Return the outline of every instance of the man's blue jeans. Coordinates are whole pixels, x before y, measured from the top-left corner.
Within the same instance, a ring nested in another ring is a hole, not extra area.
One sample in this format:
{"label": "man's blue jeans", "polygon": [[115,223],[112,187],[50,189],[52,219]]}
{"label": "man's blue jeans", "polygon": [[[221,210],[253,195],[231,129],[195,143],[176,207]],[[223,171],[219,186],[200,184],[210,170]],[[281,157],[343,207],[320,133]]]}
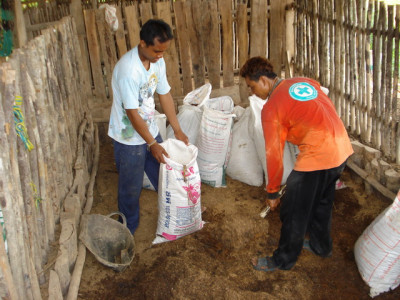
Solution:
{"label": "man's blue jeans", "polygon": [[[118,210],[125,215],[127,222],[127,226],[131,233],[133,234],[138,226],[140,213],[139,210],[139,200],[143,184],[144,171],[157,192],[158,191],[159,163],[147,149],[147,144],[137,145],[128,145],[122,144],[114,140],[114,153],[117,170],[119,174],[118,189]],[[156,138],[157,142],[161,143],[162,139],[159,134]]]}

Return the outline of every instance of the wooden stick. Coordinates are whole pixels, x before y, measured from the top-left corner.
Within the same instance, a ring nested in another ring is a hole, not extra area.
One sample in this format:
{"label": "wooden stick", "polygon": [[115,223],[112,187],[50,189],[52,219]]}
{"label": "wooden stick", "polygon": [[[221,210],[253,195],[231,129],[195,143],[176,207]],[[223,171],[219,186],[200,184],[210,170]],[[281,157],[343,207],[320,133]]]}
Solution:
{"label": "wooden stick", "polygon": [[[399,82],[398,77],[399,79],[400,58],[399,60],[400,36],[400,6],[398,5],[396,6],[395,27],[395,56],[394,71],[393,78],[394,76],[393,85],[393,112],[397,111],[400,115],[400,102],[398,98],[399,88],[398,86]],[[396,164],[400,165],[400,139],[398,139],[400,135],[400,129],[398,125],[396,129],[391,127],[393,145],[392,146],[392,151],[396,160]],[[397,121],[400,122],[399,118],[398,116]],[[395,123],[393,121],[392,125],[393,127]],[[398,138],[396,143],[396,136]]]}
{"label": "wooden stick", "polygon": [[367,5],[366,1],[362,1],[357,7],[357,11],[359,22],[359,27],[361,27],[357,30],[358,36],[358,43],[360,46],[357,51],[357,58],[359,62],[359,69],[360,79],[358,87],[359,88],[358,95],[358,104],[360,123],[359,129],[361,138],[365,141],[367,124],[366,111],[366,67],[366,32],[365,34],[366,26],[366,9],[365,5]]}
{"label": "wooden stick", "polygon": [[[379,42],[381,46],[380,50],[381,52],[380,62],[379,66],[380,70],[380,78],[379,109],[379,115],[377,120],[379,131],[380,138],[379,141],[379,149],[383,151],[386,149],[386,134],[387,128],[385,125],[386,120],[385,120],[388,116],[386,115],[385,102],[387,91],[387,86],[386,84],[387,80],[386,76],[387,70],[387,45],[386,41],[387,27],[387,7],[382,1],[380,6],[379,23],[380,35]],[[379,56],[380,52],[373,54]],[[374,64],[374,68],[376,67]]]}
{"label": "wooden stick", "polygon": [[313,78],[318,81],[320,81],[320,57],[319,53],[320,49],[319,44],[319,39],[320,25],[319,21],[317,17],[318,11],[317,0],[313,0],[312,7],[312,15],[313,23],[311,23],[313,28],[312,32],[313,38],[312,49],[314,53],[313,58],[314,63],[313,68]]}
{"label": "wooden stick", "polygon": [[392,128],[394,131],[397,122],[390,117],[396,115],[396,111],[393,110],[393,84],[392,77],[393,67],[393,48],[394,26],[393,22],[394,16],[394,6],[388,6],[387,11],[385,25],[385,27],[387,23],[386,44],[386,72],[384,76],[385,78],[385,98],[383,99],[384,105],[384,112],[385,116],[383,120],[383,126],[385,129],[383,132],[383,136],[382,151],[384,155],[388,157],[392,156],[391,149],[392,149],[391,144],[393,144],[394,140],[391,140],[392,135],[392,131],[387,129]]}
{"label": "wooden stick", "polygon": [[7,234],[7,238],[9,249],[9,255],[10,263],[13,274],[15,285],[19,287],[18,291],[20,299],[33,299],[33,295],[30,282],[30,274],[28,268],[28,260],[24,245],[25,241],[24,236],[24,225],[25,215],[22,200],[22,192],[19,177],[19,173],[16,155],[16,137],[13,116],[13,108],[15,93],[14,89],[15,75],[15,70],[12,70],[9,63],[3,63],[0,67],[1,88],[2,100],[2,112],[3,119],[1,124],[8,124],[7,132],[2,132],[3,145],[7,145],[2,150],[9,159],[3,162],[5,165],[5,171],[2,175],[5,185],[9,187],[5,192],[4,198],[2,204],[2,208]]}
{"label": "wooden stick", "polygon": [[[372,141],[372,132],[373,128],[372,115],[372,87],[371,85],[373,81],[372,61],[372,56],[369,39],[366,39],[366,57],[367,71],[366,94],[366,103],[367,111],[366,109],[367,118],[366,141]],[[373,1],[371,1],[368,6],[367,15],[367,33],[372,26],[372,21]]]}
{"label": "wooden stick", "polygon": [[350,161],[347,161],[346,165],[363,179],[370,184],[379,192],[384,196],[389,199],[393,200],[396,196],[396,194],[392,192],[385,187],[377,181],[373,175],[368,173],[364,170],[359,167],[354,163]]}
{"label": "wooden stick", "polygon": [[[78,254],[73,273],[72,274],[69,288],[67,298],[67,300],[73,300],[77,298],[80,283],[85,260],[86,252],[86,248],[81,241],[79,244]],[[99,154],[100,153],[99,148],[99,143],[100,145],[98,134],[98,128],[99,127],[95,126],[95,153],[92,172],[88,188],[87,197],[87,201],[83,213],[85,214],[89,214],[91,210],[93,202],[93,190],[96,176],[98,168]]]}
{"label": "wooden stick", "polygon": [[[245,4],[238,4],[237,9],[237,30],[236,34],[238,41],[239,67],[242,67],[248,58],[249,45],[248,38],[248,24],[247,7],[247,3]],[[241,101],[244,106],[248,104],[248,90],[247,85],[244,78],[240,78],[239,83],[239,88]],[[294,36],[293,41],[294,43]],[[294,17],[293,20],[294,23]]]}

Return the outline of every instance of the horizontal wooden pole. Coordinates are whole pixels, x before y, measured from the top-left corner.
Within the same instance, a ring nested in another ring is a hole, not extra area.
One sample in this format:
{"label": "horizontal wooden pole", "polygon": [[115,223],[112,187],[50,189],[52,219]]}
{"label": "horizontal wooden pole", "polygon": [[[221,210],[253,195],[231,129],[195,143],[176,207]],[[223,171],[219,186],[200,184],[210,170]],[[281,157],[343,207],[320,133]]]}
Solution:
{"label": "horizontal wooden pole", "polygon": [[347,161],[346,165],[358,175],[377,190],[379,192],[384,196],[391,200],[395,200],[396,194],[392,192],[385,187],[376,180],[373,176],[373,175],[367,173],[366,171],[359,167],[354,163],[350,161]]}

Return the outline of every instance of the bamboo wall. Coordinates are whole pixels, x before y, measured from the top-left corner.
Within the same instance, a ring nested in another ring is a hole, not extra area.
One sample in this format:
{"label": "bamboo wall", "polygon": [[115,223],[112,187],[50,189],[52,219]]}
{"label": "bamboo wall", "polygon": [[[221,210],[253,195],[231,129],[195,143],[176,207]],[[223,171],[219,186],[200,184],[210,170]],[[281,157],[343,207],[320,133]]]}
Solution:
{"label": "bamboo wall", "polygon": [[[66,295],[74,268],[78,247],[77,230],[81,211],[87,204],[90,194],[86,192],[89,182],[90,172],[95,169],[94,157],[96,144],[95,140],[96,132],[88,110],[87,95],[91,92],[84,87],[80,59],[81,54],[76,35],[76,30],[72,18],[68,17],[29,42],[25,47],[15,50],[6,62],[0,65],[0,204],[4,220],[4,225],[7,247],[7,255],[4,241],[0,237],[0,296],[4,299],[42,299],[39,285],[48,281],[48,272],[51,268],[51,300],[56,295]],[[57,224],[61,224],[61,236],[56,249],[52,249],[52,244],[55,240]]]}
{"label": "bamboo wall", "polygon": [[334,102],[337,110],[350,134],[356,137],[363,143],[381,151],[388,161],[400,164],[400,106],[398,81],[399,73],[400,6],[387,6],[382,2],[371,0],[358,1],[354,0],[345,1],[337,0],[316,0],[312,1],[296,0],[296,6],[295,28],[296,34],[295,73],[319,80],[323,86],[328,87],[330,91],[329,95]]}

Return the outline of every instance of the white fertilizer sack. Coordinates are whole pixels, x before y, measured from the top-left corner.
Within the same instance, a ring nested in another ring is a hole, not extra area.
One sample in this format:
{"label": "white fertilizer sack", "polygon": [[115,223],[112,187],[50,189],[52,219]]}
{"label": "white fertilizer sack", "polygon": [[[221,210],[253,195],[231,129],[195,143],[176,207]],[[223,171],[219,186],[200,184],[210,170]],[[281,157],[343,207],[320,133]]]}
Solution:
{"label": "white fertilizer sack", "polygon": [[[198,134],[202,116],[203,112],[201,108],[197,106],[187,105],[183,105],[179,107],[179,111],[177,115],[177,118],[182,130],[188,138],[191,144],[196,144]],[[167,139],[175,139],[174,131],[170,125],[167,128]]]}
{"label": "white fertilizer sack", "polygon": [[183,142],[173,139],[169,139],[161,144],[165,149],[170,157],[165,159],[166,163],[160,165],[159,187],[158,194],[158,205],[159,213],[156,237],[152,243],[155,244],[175,240],[181,237],[189,234],[201,229],[204,225],[201,214],[201,181],[198,166],[196,161],[197,157],[198,149],[193,145],[186,146]]}
{"label": "white fertilizer sack", "polygon": [[[199,130],[200,125],[203,111],[202,107],[207,100],[208,102],[211,91],[211,84],[208,83],[194,90],[186,95],[183,101],[184,105],[180,106],[178,110],[177,118],[182,129],[188,138],[190,143],[196,146],[197,137]],[[172,127],[169,125],[167,128],[167,138],[175,139],[174,133]]]}
{"label": "white fertilizer sack", "polygon": [[249,125],[251,112],[251,108],[249,106],[244,112],[238,122],[235,123],[233,127],[232,138],[232,142],[229,161],[228,162],[226,170],[226,174],[232,178],[253,186],[261,186],[263,183],[263,168],[257,154],[256,148],[249,132]]}
{"label": "white fertilizer sack", "polygon": [[188,105],[201,106],[208,100],[211,93],[212,87],[210,83],[206,83],[206,84],[188,93],[185,97],[183,101],[184,104]]}
{"label": "white fertilizer sack", "polygon": [[229,159],[229,153],[231,141],[233,120],[234,114],[232,114],[233,108],[234,107],[233,100],[228,96],[209,99],[205,104],[196,145],[199,151],[197,162],[200,170],[201,177],[201,181],[214,187],[226,187],[225,174],[226,165]]}
{"label": "white fertilizer sack", "polygon": [[393,203],[380,214],[366,229],[356,242],[354,249],[355,259],[362,278],[370,287],[370,296],[374,297],[384,292],[395,289],[400,283],[400,194],[400,190]]}

